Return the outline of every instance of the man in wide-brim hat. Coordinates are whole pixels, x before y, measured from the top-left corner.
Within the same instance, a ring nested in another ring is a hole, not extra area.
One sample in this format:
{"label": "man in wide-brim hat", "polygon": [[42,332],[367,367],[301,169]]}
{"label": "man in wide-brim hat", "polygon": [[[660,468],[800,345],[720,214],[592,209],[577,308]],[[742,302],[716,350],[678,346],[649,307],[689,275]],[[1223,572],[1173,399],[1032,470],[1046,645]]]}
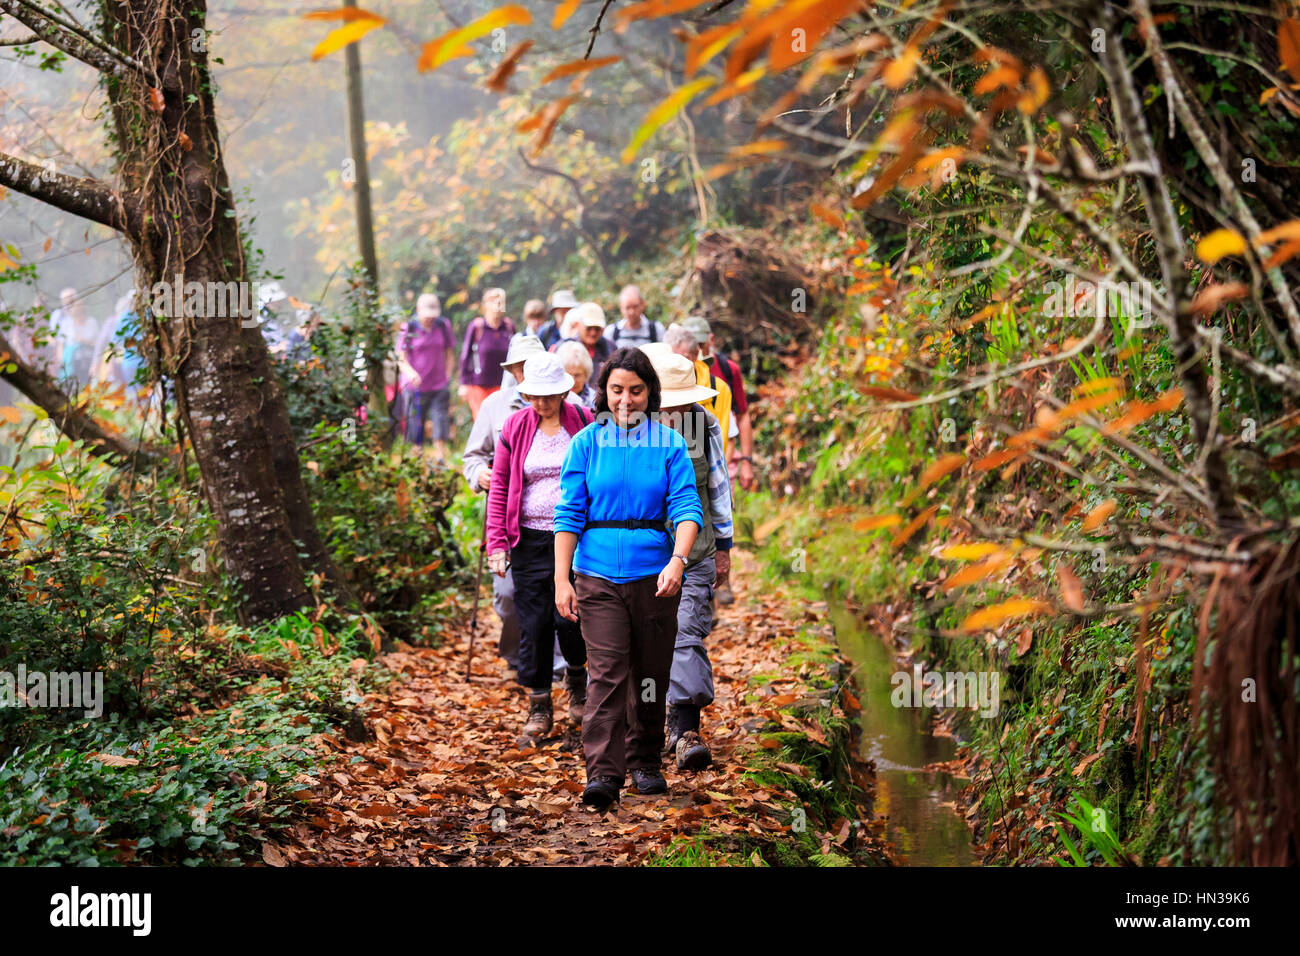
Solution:
{"label": "man in wide-brim hat", "polygon": [[715,389],[697,384],[695,364],[685,357],[650,343],[640,347],[650,358],[661,387],[659,421],[679,432],[688,446],[704,521],[687,559],[678,611],[678,624],[667,701],[666,752],[675,751],[679,770],[699,770],[711,764],[711,754],[701,737],[701,710],[714,700],[713,672],[703,640],[711,631],[713,586],[719,570],[729,570],[733,534],[731,493],[721,426],[715,417],[699,404],[718,395]]}

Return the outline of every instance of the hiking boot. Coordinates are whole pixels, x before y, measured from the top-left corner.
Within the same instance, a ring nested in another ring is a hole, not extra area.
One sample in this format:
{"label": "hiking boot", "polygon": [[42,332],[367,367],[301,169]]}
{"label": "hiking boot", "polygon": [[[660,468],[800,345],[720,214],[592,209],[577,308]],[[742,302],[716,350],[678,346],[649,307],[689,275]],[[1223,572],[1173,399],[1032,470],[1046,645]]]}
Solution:
{"label": "hiking boot", "polygon": [[665,753],[670,753],[675,749],[681,736],[688,731],[694,731],[698,733],[700,729],[700,707],[688,704],[682,704],[676,705],[670,704],[667,711],[666,728],[666,740]]}
{"label": "hiking boot", "polygon": [[534,738],[544,736],[551,731],[553,724],[553,709],[551,696],[549,691],[529,691],[529,710],[527,719],[522,731],[522,736]]}
{"label": "hiking boot", "polygon": [[568,667],[565,676],[565,684],[569,699],[569,711],[570,721],[578,726],[582,723],[587,699],[587,691],[588,673],[586,667],[578,668]]}
{"label": "hiking boot", "polygon": [[734,603],[735,597],[728,583],[718,586],[715,590],[715,596],[718,603],[726,606]]}
{"label": "hiking boot", "polygon": [[661,794],[667,792],[667,783],[661,772],[656,768],[633,768],[630,772],[633,784],[637,792],[642,795]]}
{"label": "hiking boot", "polygon": [[618,801],[622,781],[615,777],[609,776],[598,776],[588,782],[583,792],[581,799],[582,803],[592,806],[599,811],[603,811],[612,804]]}
{"label": "hiking boot", "polygon": [[710,750],[702,741],[698,733],[693,730],[688,730],[682,734],[676,744],[676,767],[682,771],[689,771],[701,770],[710,765],[712,760]]}

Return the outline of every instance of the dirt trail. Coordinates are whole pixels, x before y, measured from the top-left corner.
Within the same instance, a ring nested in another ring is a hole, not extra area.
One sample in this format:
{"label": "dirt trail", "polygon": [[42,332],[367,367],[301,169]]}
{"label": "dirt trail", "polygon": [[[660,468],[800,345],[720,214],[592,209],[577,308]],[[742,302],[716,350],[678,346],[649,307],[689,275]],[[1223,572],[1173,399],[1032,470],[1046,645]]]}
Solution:
{"label": "dirt trail", "polygon": [[536,748],[516,749],[516,735],[526,711],[524,691],[504,679],[504,663],[495,655],[496,633],[477,640],[473,683],[464,682],[467,640],[463,637],[436,649],[408,649],[383,655],[378,663],[402,674],[386,693],[368,697],[366,722],[376,739],[356,744],[339,736],[325,738],[338,759],[318,769],[306,812],[267,852],[268,862],[304,865],[395,865],[632,864],[678,835],[695,835],[706,825],[711,832],[768,836],[786,829],[790,821],[780,802],[795,795],[741,780],[745,755],[760,746],[757,732],[773,711],[762,700],[746,705],[745,694],[786,695],[801,693],[803,682],[795,672],[757,688],[748,682],[751,674],[778,672],[791,649],[780,638],[798,627],[782,598],[748,585],[757,578],[753,558],[737,552],[734,606],[720,609],[721,619],[707,644],[715,669],[716,703],[704,711],[706,738],[713,750],[714,766],[700,773],[680,775],[670,760],[664,765],[670,792],[656,796],[625,795],[617,810],[600,815],[578,802],[585,778],[580,751],[563,750],[569,726],[565,693],[555,688],[556,731]]}

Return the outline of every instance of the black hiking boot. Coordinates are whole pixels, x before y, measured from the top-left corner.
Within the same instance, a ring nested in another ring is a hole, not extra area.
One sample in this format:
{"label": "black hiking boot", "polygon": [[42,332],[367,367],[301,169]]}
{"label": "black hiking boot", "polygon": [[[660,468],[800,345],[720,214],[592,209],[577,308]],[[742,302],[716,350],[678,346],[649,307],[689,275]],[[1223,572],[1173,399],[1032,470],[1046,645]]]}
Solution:
{"label": "black hiking boot", "polygon": [[684,732],[676,744],[676,767],[682,771],[694,771],[701,770],[709,766],[712,760],[711,752],[701,739],[696,731],[691,730]]}
{"label": "black hiking boot", "polygon": [[667,793],[667,783],[661,772],[656,768],[633,768],[630,773],[634,787],[639,794],[648,795]]}
{"label": "black hiking boot", "polygon": [[578,668],[568,667],[565,676],[565,684],[569,699],[569,716],[572,723],[579,726],[582,724],[587,698],[587,691],[588,673],[586,667]]}
{"label": "black hiking boot", "polygon": [[588,782],[581,797],[582,803],[589,805],[600,811],[607,809],[610,805],[618,801],[622,781],[615,777],[609,776],[598,776]]}

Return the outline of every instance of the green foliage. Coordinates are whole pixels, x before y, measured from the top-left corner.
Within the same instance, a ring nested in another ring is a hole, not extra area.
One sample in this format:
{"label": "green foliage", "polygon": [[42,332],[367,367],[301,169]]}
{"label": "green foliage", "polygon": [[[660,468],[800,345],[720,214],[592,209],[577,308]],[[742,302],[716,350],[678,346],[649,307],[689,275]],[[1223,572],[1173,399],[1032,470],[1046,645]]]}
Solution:
{"label": "green foliage", "polygon": [[385,449],[381,426],[371,425],[354,432],[322,425],[317,428],[305,453],[304,477],[322,535],[335,562],[354,585],[366,610],[390,637],[406,640],[435,639],[441,612],[455,604],[464,564],[446,513],[463,481],[456,472],[431,467],[426,458],[403,444]]}

